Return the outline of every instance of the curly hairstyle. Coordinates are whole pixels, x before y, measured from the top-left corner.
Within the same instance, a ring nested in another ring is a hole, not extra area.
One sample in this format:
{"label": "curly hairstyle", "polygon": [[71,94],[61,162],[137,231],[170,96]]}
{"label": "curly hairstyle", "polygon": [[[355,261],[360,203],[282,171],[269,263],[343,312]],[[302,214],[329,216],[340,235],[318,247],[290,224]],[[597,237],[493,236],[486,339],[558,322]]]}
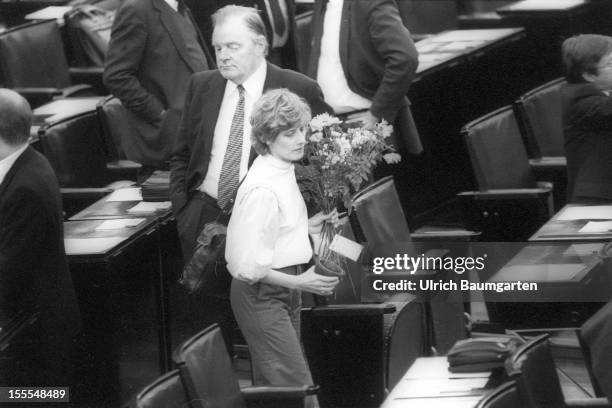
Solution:
{"label": "curly hairstyle", "polygon": [[252,127],[251,138],[252,145],[258,154],[263,155],[269,153],[268,143],[273,142],[281,132],[299,128],[307,125],[311,118],[311,111],[306,101],[294,93],[284,88],[267,91],[254,105],[250,121]]}

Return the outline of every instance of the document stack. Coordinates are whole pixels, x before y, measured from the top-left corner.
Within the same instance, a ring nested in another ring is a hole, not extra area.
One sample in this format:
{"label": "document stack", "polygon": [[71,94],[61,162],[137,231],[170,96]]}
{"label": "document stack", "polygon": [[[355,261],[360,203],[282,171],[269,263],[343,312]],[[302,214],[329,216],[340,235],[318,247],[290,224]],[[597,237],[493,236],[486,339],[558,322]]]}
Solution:
{"label": "document stack", "polygon": [[155,171],[148,179],[143,182],[141,186],[142,190],[142,197],[144,201],[169,201],[169,171]]}

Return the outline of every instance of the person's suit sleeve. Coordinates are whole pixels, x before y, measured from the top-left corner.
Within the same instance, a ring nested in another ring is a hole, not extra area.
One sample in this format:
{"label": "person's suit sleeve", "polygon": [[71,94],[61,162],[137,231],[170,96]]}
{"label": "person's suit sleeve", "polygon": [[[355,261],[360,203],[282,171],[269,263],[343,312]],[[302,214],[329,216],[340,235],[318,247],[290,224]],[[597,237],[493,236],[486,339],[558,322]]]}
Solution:
{"label": "person's suit sleeve", "polygon": [[9,271],[22,269],[22,263],[34,256],[33,248],[39,248],[49,232],[49,222],[44,204],[41,197],[24,188],[19,188],[8,197],[0,210],[2,214],[0,229],[0,281],[0,288],[8,288],[12,287],[8,280],[12,278],[8,275]]}
{"label": "person's suit sleeve", "polygon": [[175,214],[181,210],[187,202],[188,195],[186,175],[191,153],[188,142],[188,138],[190,131],[190,125],[191,119],[189,115],[191,108],[194,93],[192,88],[196,85],[192,74],[188,84],[184,107],[182,116],[172,155],[170,159],[170,197]]}
{"label": "person's suit sleeve", "polygon": [[602,93],[593,89],[591,86],[576,93],[573,98],[570,111],[570,116],[569,121],[575,125],[581,125],[582,123],[591,128],[596,128],[602,130],[609,130],[612,126],[612,97],[606,96]]}
{"label": "person's suit sleeve", "polygon": [[312,117],[323,113],[327,113],[331,115],[335,115],[333,108],[325,102],[323,94],[321,89],[318,84],[314,80],[309,80],[309,84],[307,85],[305,94],[304,96],[308,103],[311,109]]}
{"label": "person's suit sleeve", "polygon": [[164,107],[160,101],[143,87],[138,77],[138,72],[145,67],[141,67],[146,48],[148,32],[146,11],[133,2],[128,0],[119,9],[116,14],[111,33],[111,38],[106,58],[103,79],[106,86],[111,93],[120,99],[129,110],[150,123],[154,123],[159,120]]}
{"label": "person's suit sleeve", "polygon": [[389,121],[394,121],[399,107],[404,105],[404,99],[411,83],[415,76],[418,65],[418,53],[408,30],[403,24],[395,1],[391,0],[360,0],[361,5],[367,12],[367,21],[370,38],[378,53],[383,57],[385,66],[381,82],[372,99],[371,111],[374,116],[387,119]]}

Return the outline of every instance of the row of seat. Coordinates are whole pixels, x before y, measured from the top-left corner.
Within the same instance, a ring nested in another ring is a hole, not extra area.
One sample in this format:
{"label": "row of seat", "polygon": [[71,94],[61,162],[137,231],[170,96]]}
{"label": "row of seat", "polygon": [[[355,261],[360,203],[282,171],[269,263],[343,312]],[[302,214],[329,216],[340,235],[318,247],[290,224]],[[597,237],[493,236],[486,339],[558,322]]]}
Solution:
{"label": "row of seat", "polygon": [[318,387],[312,385],[251,387],[240,388],[218,325],[214,324],[187,340],[174,351],[173,358],[177,368],[160,377],[137,394],[128,406],[136,408],[200,408],[211,407],[222,408],[263,407],[273,408],[278,407],[294,408],[303,407],[305,396],[316,394]]}
{"label": "row of seat", "polygon": [[488,232],[488,236],[513,241],[526,239],[564,204],[567,179],[563,142],[562,112],[560,90],[566,80],[559,78],[533,90],[520,97],[513,105],[504,106],[465,125],[461,132],[467,148],[477,185],[478,191],[460,193],[459,198],[468,199],[467,216],[478,229]]}
{"label": "row of seat", "polygon": [[102,81],[103,67],[69,67],[59,26],[55,20],[44,20],[14,27],[0,33],[0,84],[5,87],[14,89],[25,97],[34,108],[57,97],[102,95],[106,93]]}
{"label": "row of seat", "polygon": [[[563,394],[556,367],[551,350],[551,345],[549,339],[550,334],[546,333],[533,338],[518,349],[516,353],[506,361],[506,372],[511,380],[504,383],[479,402],[476,408],[513,408],[521,406],[532,408],[549,407],[553,408],[590,407],[607,408],[611,406],[607,398],[603,396],[596,380],[592,375],[591,364],[588,347],[582,345],[586,366],[590,375],[596,398],[570,399],[566,400]],[[576,331],[579,339],[580,339],[580,332]]]}
{"label": "row of seat", "polygon": [[[100,98],[96,108],[71,115],[46,123],[38,129],[33,145],[45,155],[54,169],[61,187],[65,211],[68,216],[74,212],[81,209],[110,192],[115,188],[129,184],[135,180],[140,165],[125,159],[117,133],[126,131],[124,122],[116,116],[122,111],[117,109],[118,99],[109,96]],[[78,98],[68,102],[80,103]]]}

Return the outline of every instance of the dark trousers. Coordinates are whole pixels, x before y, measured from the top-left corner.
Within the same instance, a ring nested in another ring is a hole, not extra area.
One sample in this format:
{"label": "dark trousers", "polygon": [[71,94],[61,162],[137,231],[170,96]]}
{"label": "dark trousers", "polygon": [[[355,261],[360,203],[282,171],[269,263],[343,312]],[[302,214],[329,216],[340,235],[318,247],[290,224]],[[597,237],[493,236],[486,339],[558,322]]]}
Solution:
{"label": "dark trousers", "polygon": [[[185,263],[189,262],[195,250],[197,238],[205,224],[219,219],[221,211],[214,198],[202,193],[196,193],[187,203],[183,209],[176,214],[178,231]],[[229,352],[232,353],[232,334],[238,328],[230,306],[229,293],[211,293],[204,290],[191,295],[190,305],[191,313],[198,321],[202,329],[214,323],[218,323],[220,327]]]}

